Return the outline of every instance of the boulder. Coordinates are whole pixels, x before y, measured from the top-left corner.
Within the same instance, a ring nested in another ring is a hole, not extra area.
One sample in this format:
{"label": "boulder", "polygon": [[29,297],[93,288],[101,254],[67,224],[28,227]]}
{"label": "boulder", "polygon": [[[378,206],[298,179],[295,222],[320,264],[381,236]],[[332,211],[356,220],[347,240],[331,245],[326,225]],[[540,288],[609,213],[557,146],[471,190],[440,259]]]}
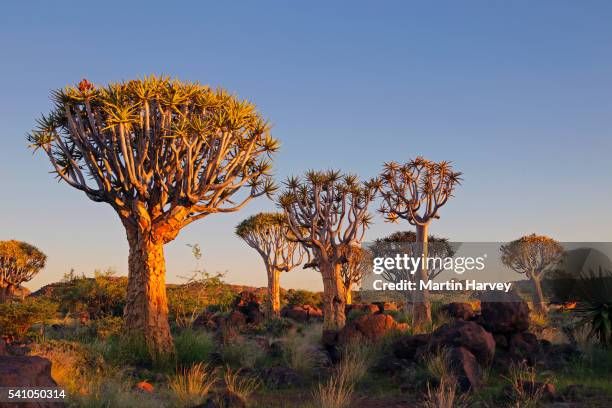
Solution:
{"label": "boulder", "polygon": [[462,391],[475,390],[482,386],[482,369],[475,356],[470,351],[463,347],[453,347],[450,352],[450,365],[457,378],[460,387]]}
{"label": "boulder", "polygon": [[303,380],[297,372],[291,368],[279,366],[274,366],[269,368],[264,371],[264,378],[267,386],[273,389],[287,388],[290,387],[300,386],[303,384]]}
{"label": "boulder", "polygon": [[4,339],[2,338],[0,338],[0,356],[4,356],[8,355],[7,349],[6,347],[6,343]]}
{"label": "boulder", "polygon": [[352,304],[346,306],[346,314],[348,315],[351,311],[355,310],[361,312],[365,314],[371,314],[378,313],[380,309],[378,305],[374,304]]}
{"label": "boulder", "polygon": [[237,310],[235,310],[229,315],[228,320],[228,324],[235,327],[241,327],[247,324],[247,319],[246,315]]}
{"label": "boulder", "polygon": [[[57,384],[51,376],[51,362],[47,359],[37,356],[0,356],[0,387],[23,387],[34,388],[57,387]],[[66,406],[63,402],[46,402],[26,402],[20,405],[20,407],[27,408],[58,408]]]}
{"label": "boulder", "polygon": [[513,293],[495,295],[502,298],[493,301],[481,301],[481,317],[483,326],[492,333],[498,334],[519,333],[527,331],[529,327],[529,308],[526,302]]}
{"label": "boulder", "polygon": [[323,319],[323,314],[322,310],[316,307],[309,305],[304,305],[302,306],[288,306],[284,307],[281,311],[281,316],[289,318],[297,322],[304,323],[316,319]]}
{"label": "boulder", "polygon": [[409,325],[397,323],[392,316],[384,314],[371,314],[362,316],[347,324],[340,332],[338,336],[339,342],[343,344],[353,341],[359,341],[366,340],[374,342],[380,339],[393,330],[406,330]]}
{"label": "boulder", "polygon": [[438,350],[444,348],[459,347],[463,347],[472,353],[480,364],[487,364],[492,360],[495,354],[495,342],[491,333],[487,332],[483,327],[474,322],[468,321],[457,320],[444,325],[435,330],[431,335],[431,339],[427,346],[428,351]]}
{"label": "boulder", "polygon": [[535,363],[542,351],[540,344],[536,336],[531,333],[526,332],[522,333],[516,333],[510,336],[509,343],[509,351],[515,360],[526,360],[531,364],[535,364]]}
{"label": "boulder", "polygon": [[442,310],[447,313],[449,317],[464,320],[471,320],[475,315],[475,311],[470,303],[460,302],[453,302],[444,306]]}
{"label": "boulder", "polygon": [[401,308],[397,303],[391,302],[375,302],[372,304],[378,306],[379,310],[380,313],[384,313],[386,311],[397,311],[401,309]]}
{"label": "boulder", "polygon": [[394,356],[401,359],[412,360],[416,357],[418,350],[424,347],[429,343],[431,336],[430,334],[419,334],[415,335],[402,336],[391,344],[391,349]]}
{"label": "boulder", "polygon": [[219,393],[210,397],[202,404],[198,405],[192,408],[246,408],[247,405],[245,400],[241,396],[226,389]]}

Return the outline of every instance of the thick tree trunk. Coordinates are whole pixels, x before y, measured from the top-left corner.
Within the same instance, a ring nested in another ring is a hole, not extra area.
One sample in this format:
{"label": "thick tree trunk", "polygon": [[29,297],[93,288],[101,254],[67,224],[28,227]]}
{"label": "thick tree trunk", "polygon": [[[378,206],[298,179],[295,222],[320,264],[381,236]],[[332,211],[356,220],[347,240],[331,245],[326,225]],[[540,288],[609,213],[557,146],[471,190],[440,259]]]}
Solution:
{"label": "thick tree trunk", "polygon": [[416,250],[415,256],[422,256],[423,260],[420,262],[418,270],[416,271],[417,277],[416,282],[417,286],[417,290],[414,295],[413,310],[413,327],[418,328],[424,325],[432,322],[430,298],[429,290],[425,289],[420,290],[420,281],[427,282],[428,280],[427,260],[428,254],[428,225],[418,226],[417,224],[416,229]]}
{"label": "thick tree trunk", "polygon": [[540,278],[534,277],[532,279],[535,290],[533,301],[535,310],[540,314],[544,314],[546,311],[546,307],[543,292],[542,290]]}
{"label": "thick tree trunk", "polygon": [[15,291],[15,286],[11,284],[6,284],[1,287],[0,288],[0,303],[4,303],[11,299],[14,295]]}
{"label": "thick tree trunk", "polygon": [[346,305],[351,305],[352,303],[352,283],[348,283],[350,284],[346,285]]}
{"label": "thick tree trunk", "polygon": [[346,297],[344,285],[341,275],[341,265],[333,263],[325,263],[321,265],[321,271],[323,280],[324,324],[323,330],[338,330],[344,327],[346,319],[345,314]]}
{"label": "thick tree trunk", "polygon": [[148,235],[128,230],[128,240],[130,248],[129,255],[129,270],[127,296],[125,311],[125,324],[127,335],[136,337],[144,340],[154,357],[160,355],[172,353],[174,349],[173,342],[168,321],[168,311],[165,280],[165,262],[162,242],[154,242]]}
{"label": "thick tree trunk", "polygon": [[268,317],[280,317],[280,272],[272,267],[268,274],[268,304],[267,309]]}

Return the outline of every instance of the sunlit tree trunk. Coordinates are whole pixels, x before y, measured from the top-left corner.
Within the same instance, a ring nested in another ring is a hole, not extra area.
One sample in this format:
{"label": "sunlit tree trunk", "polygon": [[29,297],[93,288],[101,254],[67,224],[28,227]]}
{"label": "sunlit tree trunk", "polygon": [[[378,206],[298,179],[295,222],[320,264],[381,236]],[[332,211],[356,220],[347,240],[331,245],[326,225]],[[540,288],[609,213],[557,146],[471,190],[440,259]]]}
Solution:
{"label": "sunlit tree trunk", "polygon": [[543,293],[541,285],[541,281],[540,277],[532,276],[532,280],[535,290],[533,298],[533,302],[535,310],[540,314],[544,314],[546,311],[546,307]]}
{"label": "sunlit tree trunk", "polygon": [[269,302],[267,307],[268,317],[280,317],[280,272],[272,267],[268,272],[268,292]]}
{"label": "sunlit tree trunk", "polygon": [[341,265],[327,262],[321,265],[321,271],[323,279],[324,327],[325,330],[338,330],[344,327],[346,320],[345,313],[346,297],[344,285],[341,276]]}
{"label": "sunlit tree trunk", "polygon": [[15,286],[11,284],[5,284],[1,286],[0,287],[0,303],[4,303],[8,301],[8,300],[12,298],[15,292]]}
{"label": "sunlit tree trunk", "polygon": [[352,303],[352,282],[349,282],[347,286],[346,284],[346,305],[351,305]]}
{"label": "sunlit tree trunk", "polygon": [[128,229],[129,255],[129,269],[127,295],[125,311],[125,325],[128,335],[143,339],[151,352],[162,354],[174,351],[172,338],[168,321],[168,310],[165,280],[165,265],[163,243],[152,239],[150,235],[133,229]]}
{"label": "sunlit tree trunk", "polygon": [[423,260],[419,265],[417,272],[416,270],[417,278],[417,290],[415,293],[413,305],[413,327],[417,328],[432,321],[431,312],[430,295],[428,289],[420,289],[420,281],[427,282],[428,278],[427,264],[428,248],[428,225],[416,225],[416,250],[414,256],[421,256],[422,253]]}

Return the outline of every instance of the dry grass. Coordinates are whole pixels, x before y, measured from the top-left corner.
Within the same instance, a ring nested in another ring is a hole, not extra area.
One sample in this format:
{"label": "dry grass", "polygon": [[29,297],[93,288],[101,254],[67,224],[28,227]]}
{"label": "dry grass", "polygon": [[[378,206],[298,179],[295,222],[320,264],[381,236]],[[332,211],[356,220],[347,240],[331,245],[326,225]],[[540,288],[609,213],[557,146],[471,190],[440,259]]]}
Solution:
{"label": "dry grass", "polygon": [[216,381],[216,376],[214,371],[209,369],[207,365],[202,363],[198,363],[188,368],[178,370],[176,374],[168,378],[168,386],[180,403],[186,406],[193,406],[203,403],[205,397],[207,396],[210,389]]}
{"label": "dry grass", "polygon": [[291,333],[283,338],[283,358],[288,366],[297,372],[305,376],[309,376],[313,372],[317,365],[316,357],[313,354],[317,344],[319,343],[322,333],[322,325],[311,325],[308,330],[301,333]]}
{"label": "dry grass", "polygon": [[323,384],[319,384],[318,388],[313,393],[313,398],[318,407],[325,408],[343,408],[350,407],[353,400],[354,384],[350,382],[345,373],[340,370],[330,377],[327,382]]}
{"label": "dry grass", "polygon": [[319,384],[317,389],[313,393],[313,397],[318,406],[322,408],[342,408],[351,406],[354,399],[353,395],[355,389],[355,385],[364,378],[371,363],[373,354],[370,349],[358,344],[351,344],[344,350],[342,359],[333,372],[330,378],[324,384]]}
{"label": "dry grass", "polygon": [[251,395],[260,387],[261,383],[259,379],[249,376],[240,376],[241,369],[234,371],[229,367],[226,367],[226,370],[224,374],[224,379],[227,390],[232,393],[240,397],[244,402],[248,401]]}
{"label": "dry grass", "polygon": [[423,408],[463,408],[468,406],[468,404],[465,396],[459,396],[457,393],[457,380],[452,376],[444,376],[437,387],[433,388],[432,389],[428,383],[426,394],[423,403]]}
{"label": "dry grass", "polygon": [[509,374],[507,378],[510,383],[515,401],[516,407],[527,408],[534,408],[539,406],[544,393],[544,385],[536,386],[537,382],[537,373],[534,367],[530,367],[523,363],[518,364],[513,364],[509,369]]}
{"label": "dry grass", "polygon": [[450,352],[447,348],[443,348],[435,352],[430,354],[425,357],[424,362],[426,369],[431,376],[441,383],[443,379],[447,378],[454,377],[451,372],[450,363]]}

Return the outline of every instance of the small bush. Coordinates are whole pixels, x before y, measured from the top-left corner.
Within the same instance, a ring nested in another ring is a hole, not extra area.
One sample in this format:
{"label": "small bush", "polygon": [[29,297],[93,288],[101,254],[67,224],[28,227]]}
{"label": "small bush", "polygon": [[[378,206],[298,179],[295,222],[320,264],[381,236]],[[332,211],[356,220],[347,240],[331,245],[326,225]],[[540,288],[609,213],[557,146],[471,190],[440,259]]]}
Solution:
{"label": "small bush", "polygon": [[118,336],[122,333],[124,325],[124,321],[122,317],[109,315],[98,319],[91,322],[91,326],[94,333],[96,337],[102,340],[108,339],[113,336]]}
{"label": "small bush", "polygon": [[434,353],[427,355],[424,360],[425,366],[430,376],[438,382],[441,383],[443,379],[447,378],[452,377],[450,366],[450,354],[449,350],[443,348]]}
{"label": "small bush", "polygon": [[320,306],[322,303],[322,294],[299,289],[289,289],[286,293],[283,300],[287,305],[292,306],[299,306],[307,304],[314,306]]}
{"label": "small bush", "polygon": [[40,323],[44,324],[56,317],[57,309],[57,304],[47,299],[40,298],[29,297],[21,301],[10,301],[6,303],[0,304],[0,333],[14,339],[22,339],[34,325]]}
{"label": "small bush", "polygon": [[210,389],[216,381],[216,377],[215,372],[209,369],[208,366],[202,363],[198,363],[190,367],[179,370],[175,375],[168,378],[168,385],[175,397],[184,406],[194,406],[203,403]]}
{"label": "small bush", "polygon": [[243,337],[237,337],[235,341],[227,344],[223,347],[222,358],[225,364],[234,367],[242,367],[252,369],[261,365],[266,356],[264,351],[258,344],[251,340],[244,339]]}
{"label": "small bush", "polygon": [[322,325],[311,325],[308,329],[298,333],[292,333],[283,338],[283,357],[287,365],[294,370],[304,376],[310,376],[316,367],[317,363],[313,354],[314,350],[316,350],[316,346],[320,341],[322,333]]}
{"label": "small bush", "polygon": [[179,333],[175,338],[175,343],[177,362],[180,365],[188,365],[199,362],[208,361],[211,352],[214,350],[215,346],[212,335],[208,332],[196,331],[192,329],[186,329]]}

